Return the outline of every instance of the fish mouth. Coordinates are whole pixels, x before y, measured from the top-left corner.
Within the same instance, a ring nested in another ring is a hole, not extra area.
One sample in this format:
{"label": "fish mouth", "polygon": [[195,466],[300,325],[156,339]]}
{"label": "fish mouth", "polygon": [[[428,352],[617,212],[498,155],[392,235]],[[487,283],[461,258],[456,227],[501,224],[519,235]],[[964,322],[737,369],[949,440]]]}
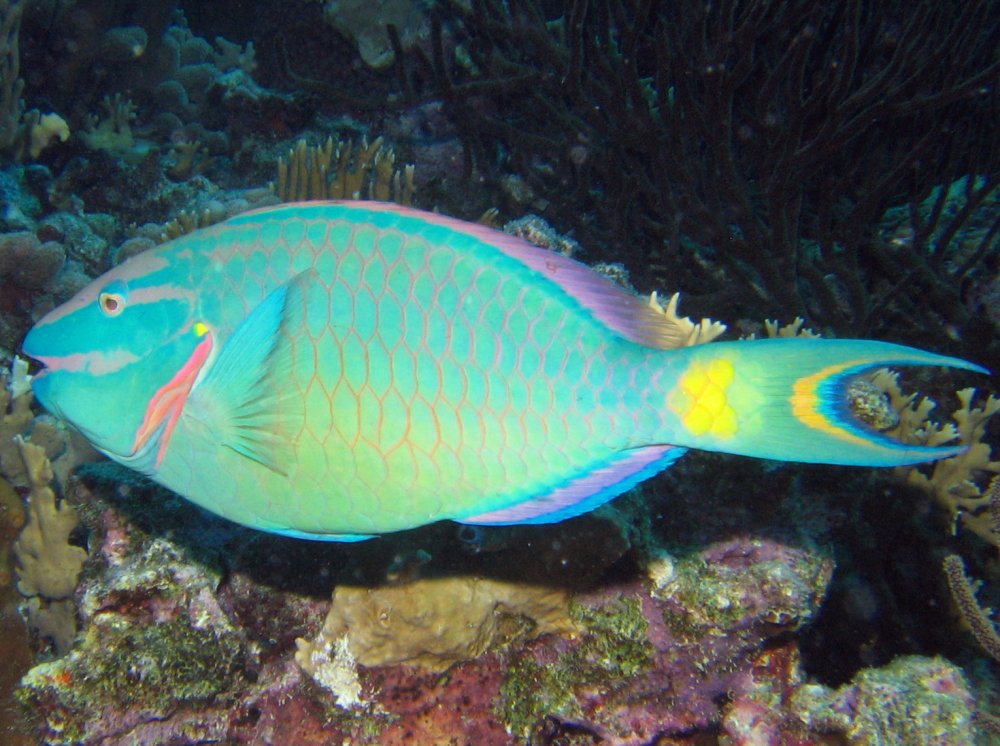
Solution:
{"label": "fish mouth", "polygon": [[46,356],[40,356],[31,353],[26,346],[22,346],[21,352],[29,361],[34,363],[38,370],[31,375],[35,377],[46,375],[57,366],[53,358]]}

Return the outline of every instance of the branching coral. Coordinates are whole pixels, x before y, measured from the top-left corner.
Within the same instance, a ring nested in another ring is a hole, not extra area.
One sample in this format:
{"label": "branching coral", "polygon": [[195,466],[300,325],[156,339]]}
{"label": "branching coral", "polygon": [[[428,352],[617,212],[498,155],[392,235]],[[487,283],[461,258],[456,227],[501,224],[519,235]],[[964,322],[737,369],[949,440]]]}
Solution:
{"label": "branching coral", "polygon": [[191,177],[202,173],[211,166],[213,160],[209,153],[208,148],[199,140],[177,142],[169,154],[173,164],[168,168],[168,173],[173,180],[185,180]]}
{"label": "branching coral", "polygon": [[[36,421],[31,408],[32,399],[26,362],[16,358],[9,374],[0,375],[0,474],[12,483],[29,487],[27,522],[13,546],[18,591],[26,598],[23,607],[33,628],[39,635],[53,640],[57,652],[61,654],[68,650],[76,631],[76,612],[72,595],[87,552],[80,547],[70,544],[69,537],[80,521],[76,511],[66,503],[59,504],[50,485],[53,479],[53,465],[49,459],[57,456],[62,479],[76,463],[77,454],[69,445],[64,433],[48,423]],[[29,435],[35,442],[28,442],[24,437]]]}
{"label": "branching coral", "polygon": [[395,153],[380,137],[369,143],[364,138],[358,143],[336,140],[329,136],[323,146],[310,146],[302,139],[285,159],[279,159],[276,192],[282,201],[294,201],[328,199],[372,199],[395,202],[406,205],[412,204],[414,193],[414,166],[406,165],[401,171],[395,168]]}
{"label": "branching coral", "polygon": [[680,293],[673,293],[665,307],[660,304],[657,293],[654,291],[650,296],[649,305],[655,310],[663,314],[675,329],[678,342],[675,346],[680,347],[689,346],[711,342],[725,332],[727,326],[719,322],[704,318],[696,323],[687,317],[680,317],[677,312],[680,298]]}
{"label": "branching coral", "polygon": [[82,437],[59,426],[48,416],[35,417],[31,407],[33,399],[27,362],[15,357],[9,373],[0,373],[0,474],[16,486],[28,486],[28,474],[22,452],[16,441],[16,437],[29,437],[32,443],[43,448],[60,483],[64,483],[69,472],[79,464],[93,459],[96,452]]}
{"label": "branching coral", "polygon": [[26,484],[26,476],[23,459],[15,438],[26,433],[30,430],[34,417],[31,407],[32,396],[27,385],[27,363],[23,361],[16,361],[9,375],[0,375],[0,474],[15,484]]}
{"label": "branching coral", "polygon": [[14,547],[18,565],[18,589],[25,596],[39,595],[51,600],[65,599],[72,594],[87,554],[85,550],[69,543],[69,537],[80,521],[75,508],[65,503],[57,504],[56,495],[50,486],[53,476],[51,465],[42,448],[17,437],[17,442],[26,466],[31,490],[29,499],[28,522]]}
{"label": "branching coral", "polygon": [[101,120],[95,115],[88,116],[85,130],[81,135],[84,141],[90,148],[104,150],[114,154],[129,154],[136,142],[130,125],[137,115],[135,105],[120,93],[105,97],[101,103],[106,116]]}
{"label": "branching coral", "polygon": [[946,509],[955,521],[993,544],[1000,546],[1000,538],[986,514],[990,501],[975,479],[985,474],[1000,474],[1000,461],[992,458],[990,445],[983,441],[988,420],[1000,411],[1000,398],[989,395],[981,406],[972,406],[976,389],[969,388],[955,392],[961,405],[951,416],[953,422],[941,424],[931,419],[929,414],[937,405],[931,398],[904,394],[898,382],[898,374],[882,369],[871,378],[875,386],[887,394],[892,407],[898,415],[898,424],[886,432],[906,443],[935,446],[957,440],[968,448],[957,456],[939,460],[928,466],[915,465],[896,468],[896,473],[908,483],[932,495],[936,502]]}
{"label": "branching coral", "polygon": [[[976,587],[967,577],[962,559],[956,555],[947,555],[943,561],[942,565],[951,596],[961,619],[983,651],[987,653],[994,661],[1000,662],[1000,637],[988,612],[981,607],[976,598]],[[983,730],[994,735],[1000,735],[1000,718],[980,710],[977,714],[977,720]],[[1000,499],[1000,480],[994,480],[991,497],[995,508]]]}
{"label": "branching coral", "polygon": [[14,553],[17,563],[18,591],[29,599],[27,606],[32,625],[41,635],[53,639],[57,653],[63,654],[68,651],[76,632],[75,605],[71,597],[87,554],[86,550],[69,543],[70,535],[79,523],[79,518],[74,508],[66,503],[57,504],[56,496],[50,485],[53,478],[52,468],[44,449],[17,437],[17,443],[25,463],[30,487],[28,507],[28,521],[14,545]]}

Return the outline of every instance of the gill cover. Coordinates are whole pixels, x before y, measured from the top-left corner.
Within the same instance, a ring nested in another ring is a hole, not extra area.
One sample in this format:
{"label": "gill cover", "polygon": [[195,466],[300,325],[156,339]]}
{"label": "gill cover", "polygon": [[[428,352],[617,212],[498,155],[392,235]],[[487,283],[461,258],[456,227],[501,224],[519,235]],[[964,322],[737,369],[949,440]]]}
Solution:
{"label": "gill cover", "polygon": [[[176,397],[171,405],[169,392],[179,373],[190,377],[191,365],[205,364],[207,329],[196,325],[192,297],[165,279],[165,263],[155,251],[138,256],[94,281],[66,303],[43,317],[24,339],[23,352],[46,366],[33,380],[34,395],[45,408],[74,425],[98,448],[140,470],[149,472],[159,436],[176,416]],[[161,412],[168,416],[153,427],[153,420]]]}

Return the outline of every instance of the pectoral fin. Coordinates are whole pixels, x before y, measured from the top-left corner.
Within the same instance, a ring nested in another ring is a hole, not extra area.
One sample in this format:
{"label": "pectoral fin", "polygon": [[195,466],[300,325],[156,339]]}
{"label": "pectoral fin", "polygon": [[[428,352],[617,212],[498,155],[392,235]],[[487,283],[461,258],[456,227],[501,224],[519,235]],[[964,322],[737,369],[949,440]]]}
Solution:
{"label": "pectoral fin", "polygon": [[313,274],[308,272],[299,275],[270,293],[246,318],[225,343],[206,377],[197,385],[190,398],[197,405],[189,407],[193,416],[202,421],[221,444],[279,474],[287,475],[295,459],[295,441],[304,423],[304,405],[300,392],[292,383],[294,361],[292,339],[301,326],[305,311],[305,286],[313,280]]}

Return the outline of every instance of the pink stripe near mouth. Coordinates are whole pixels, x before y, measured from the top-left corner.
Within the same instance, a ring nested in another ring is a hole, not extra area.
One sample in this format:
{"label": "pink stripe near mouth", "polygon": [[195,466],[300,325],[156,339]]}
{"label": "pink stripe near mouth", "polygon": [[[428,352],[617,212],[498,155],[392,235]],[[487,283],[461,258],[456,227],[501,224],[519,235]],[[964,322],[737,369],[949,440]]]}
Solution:
{"label": "pink stripe near mouth", "polygon": [[182,412],[193,384],[209,356],[212,349],[212,335],[208,334],[197,346],[189,359],[173,378],[158,390],[150,400],[143,420],[137,432],[133,446],[133,455],[145,446],[162,424],[167,423],[161,439],[155,464],[159,467],[165,455],[169,441],[175,426]]}
{"label": "pink stripe near mouth", "polygon": [[98,376],[116,372],[138,360],[137,356],[122,350],[116,350],[109,352],[74,353],[60,356],[31,356],[46,367],[50,371],[56,371],[76,373],[83,372]]}

